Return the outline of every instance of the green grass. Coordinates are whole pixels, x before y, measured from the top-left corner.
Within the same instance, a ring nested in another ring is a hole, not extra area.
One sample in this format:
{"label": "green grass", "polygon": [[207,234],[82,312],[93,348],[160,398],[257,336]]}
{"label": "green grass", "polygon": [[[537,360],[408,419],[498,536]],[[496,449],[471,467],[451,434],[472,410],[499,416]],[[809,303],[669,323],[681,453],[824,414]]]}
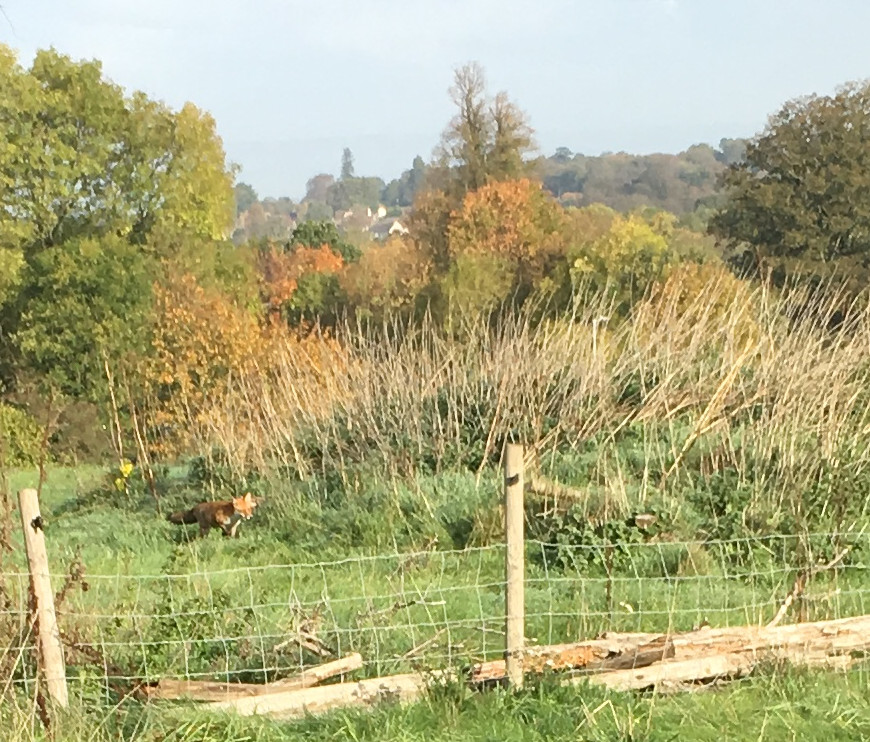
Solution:
{"label": "green grass", "polygon": [[[605,693],[595,688],[537,687],[515,696],[501,691],[479,694],[449,689],[410,707],[335,714],[320,719],[286,723],[208,716],[190,706],[163,703],[144,707],[130,700],[113,710],[115,694],[110,678],[183,676],[260,682],[285,675],[319,660],[295,646],[279,647],[303,621],[311,621],[321,639],[341,653],[360,651],[367,664],[355,677],[452,666],[500,657],[503,646],[503,549],[498,541],[456,549],[456,532],[474,532],[471,515],[498,507],[498,477],[490,472],[477,487],[473,473],[420,476],[411,494],[375,478],[339,495],[339,507],[331,508],[293,483],[274,488],[252,522],[243,524],[240,539],[192,538],[197,528],[181,529],[157,515],[148,493],[137,490],[131,501],[105,486],[106,473],[98,468],[50,469],[41,500],[56,588],[74,558],[84,563],[87,592],[73,584],[60,608],[63,629],[111,663],[108,672],[86,654],[67,652],[75,720],[65,723],[68,731],[83,723],[94,739],[166,740],[279,739],[289,733],[308,739],[780,739],[794,736],[854,739],[868,733],[865,674],[768,674],[707,692],[670,698]],[[532,643],[556,643],[595,636],[604,629],[633,631],[686,630],[706,619],[715,627],[767,621],[791,586],[794,538],[742,539],[706,545],[636,539],[616,553],[612,579],[607,578],[600,544],[565,542],[556,550],[531,541],[527,544],[527,635]],[[814,581],[807,596],[811,618],[865,614],[864,596],[870,586],[860,548],[846,570]],[[16,666],[17,691],[7,709],[14,728],[31,718],[32,662]],[[167,472],[160,486],[166,508],[206,498],[177,468]],[[21,571],[21,578],[5,577],[4,590],[22,608],[26,585],[20,548],[0,571]],[[13,473],[12,490],[35,483],[30,472]],[[410,661],[403,654],[432,638],[431,644]]]}
{"label": "green grass", "polygon": [[[374,709],[343,711],[287,722],[204,713],[189,705],[143,707],[132,703],[110,711],[104,708],[77,706],[59,725],[57,741],[94,739],[99,742],[122,739],[140,742],[222,742],[226,741],[275,742],[285,739],[430,742],[479,742],[499,740],[671,742],[675,740],[751,742],[800,739],[850,742],[870,738],[870,701],[867,672],[823,673],[794,671],[766,672],[710,690],[670,696],[609,693],[590,686],[562,687],[543,681],[514,694],[498,689],[480,695],[455,686],[439,691],[415,704],[403,706],[383,705]],[[15,719],[21,724],[26,715],[21,711]],[[32,739],[22,734],[17,739]]]}

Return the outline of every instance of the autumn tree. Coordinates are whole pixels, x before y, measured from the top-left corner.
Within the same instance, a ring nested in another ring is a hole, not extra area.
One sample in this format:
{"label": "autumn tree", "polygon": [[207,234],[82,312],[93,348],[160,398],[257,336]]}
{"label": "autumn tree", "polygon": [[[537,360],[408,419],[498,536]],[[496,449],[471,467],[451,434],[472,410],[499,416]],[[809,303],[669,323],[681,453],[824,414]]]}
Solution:
{"label": "autumn tree", "polygon": [[528,170],[523,156],[533,148],[532,131],[524,115],[503,91],[492,98],[487,91],[484,73],[480,64],[470,63],[456,70],[450,95],[458,111],[443,132],[440,144],[436,151],[436,161],[427,174],[426,187],[418,189],[410,222],[412,234],[438,273],[444,273],[451,267],[446,229],[451,213],[460,208],[465,195],[493,183],[520,178]]}
{"label": "autumn tree", "polygon": [[483,67],[476,63],[469,63],[456,70],[450,96],[458,111],[443,133],[436,160],[442,171],[446,189],[461,194],[481,187],[490,181],[516,178],[525,174],[526,166],[522,157],[533,149],[533,132],[524,113],[510,100],[505,92],[499,92],[494,98],[488,95]]}
{"label": "autumn tree", "polygon": [[99,62],[75,62],[54,51],[39,51],[29,69],[22,69],[12,52],[0,45],[0,184],[0,265],[9,269],[0,280],[0,359],[7,384],[24,368],[41,375],[62,391],[78,395],[94,392],[101,357],[120,354],[137,344],[153,281],[186,264],[207,280],[215,280],[223,256],[217,248],[228,235],[234,217],[233,178],[212,118],[189,104],[176,112],[138,93],[129,96],[103,76]]}
{"label": "autumn tree", "polygon": [[300,246],[316,248],[326,245],[346,262],[352,262],[360,258],[360,249],[344,240],[333,221],[305,221],[297,225],[290,238],[287,249],[291,252]]}
{"label": "autumn tree", "polygon": [[870,260],[870,121],[870,83],[850,83],[830,96],[813,95],[787,102],[769,121],[766,129],[747,144],[744,158],[733,163],[723,178],[726,204],[710,223],[711,231],[734,249],[746,248],[749,265],[799,267],[821,273],[845,264],[858,269]]}
{"label": "autumn tree", "polygon": [[339,277],[340,284],[349,307],[360,318],[383,322],[389,317],[397,315],[407,317],[413,313],[418,299],[422,294],[428,282],[430,266],[421,252],[414,244],[401,237],[391,237],[382,245],[373,246],[365,250],[358,262],[346,267]]}
{"label": "autumn tree", "polygon": [[274,321],[282,317],[293,325],[305,319],[314,319],[336,309],[340,292],[337,275],[344,265],[343,258],[324,242],[317,248],[299,244],[291,251],[286,251],[274,246],[260,254],[260,272],[262,277],[265,301],[270,318]]}
{"label": "autumn tree", "polygon": [[626,217],[615,214],[608,229],[594,236],[580,237],[569,250],[570,275],[575,286],[587,286],[599,291],[606,291],[612,294],[619,310],[625,311],[656,282],[666,277],[670,267],[678,263],[681,258],[670,245],[668,237],[676,221],[674,215],[658,214],[648,221],[636,213]]}
{"label": "autumn tree", "polygon": [[446,227],[449,269],[442,283],[442,291],[450,307],[476,311],[495,305],[511,297],[520,302],[537,289],[547,290],[547,280],[555,265],[564,260],[567,239],[565,214],[551,196],[542,190],[541,184],[527,179],[493,182],[466,194],[460,207],[451,214]]}

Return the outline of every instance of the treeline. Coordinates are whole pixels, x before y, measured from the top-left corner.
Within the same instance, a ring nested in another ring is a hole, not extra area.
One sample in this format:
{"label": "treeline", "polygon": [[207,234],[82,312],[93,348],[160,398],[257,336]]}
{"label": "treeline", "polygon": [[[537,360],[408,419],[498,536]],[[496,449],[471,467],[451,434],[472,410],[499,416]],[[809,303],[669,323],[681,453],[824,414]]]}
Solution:
{"label": "treeline", "polygon": [[[529,171],[564,207],[602,204],[620,212],[652,207],[679,216],[681,223],[696,230],[703,230],[719,202],[720,178],[729,165],[741,162],[745,152],[745,140],[722,139],[717,148],[704,144],[697,144],[678,154],[633,155],[624,152],[587,156],[560,146],[552,156],[539,156],[529,163]],[[239,183],[235,189],[238,218],[234,238],[237,242],[262,238],[287,239],[297,223],[308,219],[345,221],[350,231],[367,229],[373,221],[344,219],[345,212],[366,213],[383,205],[387,217],[399,217],[409,210],[425,181],[429,167],[420,156],[415,157],[412,167],[388,183],[377,177],[355,177],[352,165],[352,153],[345,149],[340,178],[322,172],[309,180],[304,197],[297,202],[288,197],[260,198],[250,184]]]}
{"label": "treeline", "polygon": [[[870,118],[866,87],[851,86],[834,97],[790,102],[761,135],[745,146],[723,141],[720,150],[695,147],[675,159],[585,158],[561,151],[544,163],[529,158],[535,141],[526,114],[504,93],[490,94],[480,66],[459,68],[450,94],[457,107],[430,162],[419,161],[394,185],[396,208],[407,199],[407,229],[378,244],[367,243],[315,210],[379,206],[391,184],[356,176],[351,152],[345,152],[339,179],[312,178],[302,212],[284,198],[269,204],[274,231],[240,240],[237,217],[263,206],[251,189],[235,183],[211,117],[189,104],[176,112],[138,93],[128,95],[103,77],[99,63],[73,61],[53,51],[40,52],[28,70],[0,46],[0,120],[2,124],[0,217],[0,463],[33,463],[44,440],[52,442],[52,454],[91,458],[110,452],[120,458],[134,449],[143,461],[188,452],[203,444],[191,431],[213,422],[216,408],[244,378],[248,389],[271,384],[279,367],[294,380],[293,393],[307,395],[312,411],[329,404],[324,379],[352,361],[328,341],[332,329],[347,319],[390,335],[425,319],[451,342],[462,342],[467,326],[533,306],[535,318],[570,317],[592,292],[615,320],[631,317],[634,305],[645,297],[734,285],[728,264],[762,279],[808,266],[818,275],[848,264],[854,279],[870,250],[870,203],[865,196]],[[718,167],[724,189],[706,234],[645,198],[666,197],[698,206]],[[585,202],[608,192],[620,209]],[[616,173],[605,188],[601,168]]]}

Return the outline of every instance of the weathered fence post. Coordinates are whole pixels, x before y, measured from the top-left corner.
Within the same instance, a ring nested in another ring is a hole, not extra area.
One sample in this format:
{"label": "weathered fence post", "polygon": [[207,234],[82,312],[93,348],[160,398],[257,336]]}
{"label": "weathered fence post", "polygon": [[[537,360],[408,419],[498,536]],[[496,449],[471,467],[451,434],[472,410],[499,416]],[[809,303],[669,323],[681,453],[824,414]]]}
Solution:
{"label": "weathered fence post", "polygon": [[505,495],[506,573],[506,637],[505,658],[508,683],[513,687],[521,687],[523,682],[524,622],[525,615],[524,604],[524,513],[523,446],[516,444],[507,444],[504,461]]}
{"label": "weathered fence post", "polygon": [[67,707],[68,701],[65,668],[50,579],[49,569],[37,491],[33,489],[23,489],[18,492],[19,506],[21,515],[38,631],[40,665],[50,697],[60,706]]}

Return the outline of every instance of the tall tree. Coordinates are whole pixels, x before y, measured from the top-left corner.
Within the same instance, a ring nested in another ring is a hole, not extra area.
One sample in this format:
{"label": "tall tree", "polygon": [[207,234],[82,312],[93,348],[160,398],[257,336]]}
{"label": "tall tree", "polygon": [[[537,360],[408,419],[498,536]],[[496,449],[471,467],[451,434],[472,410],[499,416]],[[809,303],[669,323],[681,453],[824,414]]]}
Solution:
{"label": "tall tree", "polygon": [[342,154],[341,173],[341,180],[347,180],[353,178],[355,173],[354,170],[354,158],[350,148],[345,147]]}
{"label": "tall tree", "polygon": [[525,170],[524,155],[533,150],[533,132],[523,112],[502,91],[492,98],[488,95],[483,68],[477,63],[469,63],[456,70],[450,95],[458,111],[443,133],[437,156],[438,164],[449,173],[448,180],[452,189],[460,194],[478,189],[488,182],[521,177]]}
{"label": "tall tree", "polygon": [[312,177],[307,183],[305,201],[326,203],[328,192],[335,181],[335,177],[329,174],[322,173]]}
{"label": "tall tree", "polygon": [[790,101],[771,117],[765,130],[747,144],[745,158],[731,165],[723,179],[727,202],[710,223],[711,231],[732,246],[748,246],[755,263],[777,263],[783,265],[796,261],[827,270],[831,262],[843,259],[870,261],[870,91],[870,84],[850,83],[831,96],[810,96]]}
{"label": "tall tree", "polygon": [[65,391],[84,395],[98,383],[99,361],[105,354],[117,355],[138,346],[152,282],[165,271],[187,270],[217,278],[224,255],[219,248],[233,222],[232,170],[228,167],[212,118],[189,104],[176,112],[137,93],[127,98],[119,87],[104,78],[99,62],[76,62],[52,50],[38,52],[29,70],[22,69],[12,52],[0,44],[0,262],[5,274],[0,281],[0,363],[8,374],[13,358],[20,371],[25,365]]}

